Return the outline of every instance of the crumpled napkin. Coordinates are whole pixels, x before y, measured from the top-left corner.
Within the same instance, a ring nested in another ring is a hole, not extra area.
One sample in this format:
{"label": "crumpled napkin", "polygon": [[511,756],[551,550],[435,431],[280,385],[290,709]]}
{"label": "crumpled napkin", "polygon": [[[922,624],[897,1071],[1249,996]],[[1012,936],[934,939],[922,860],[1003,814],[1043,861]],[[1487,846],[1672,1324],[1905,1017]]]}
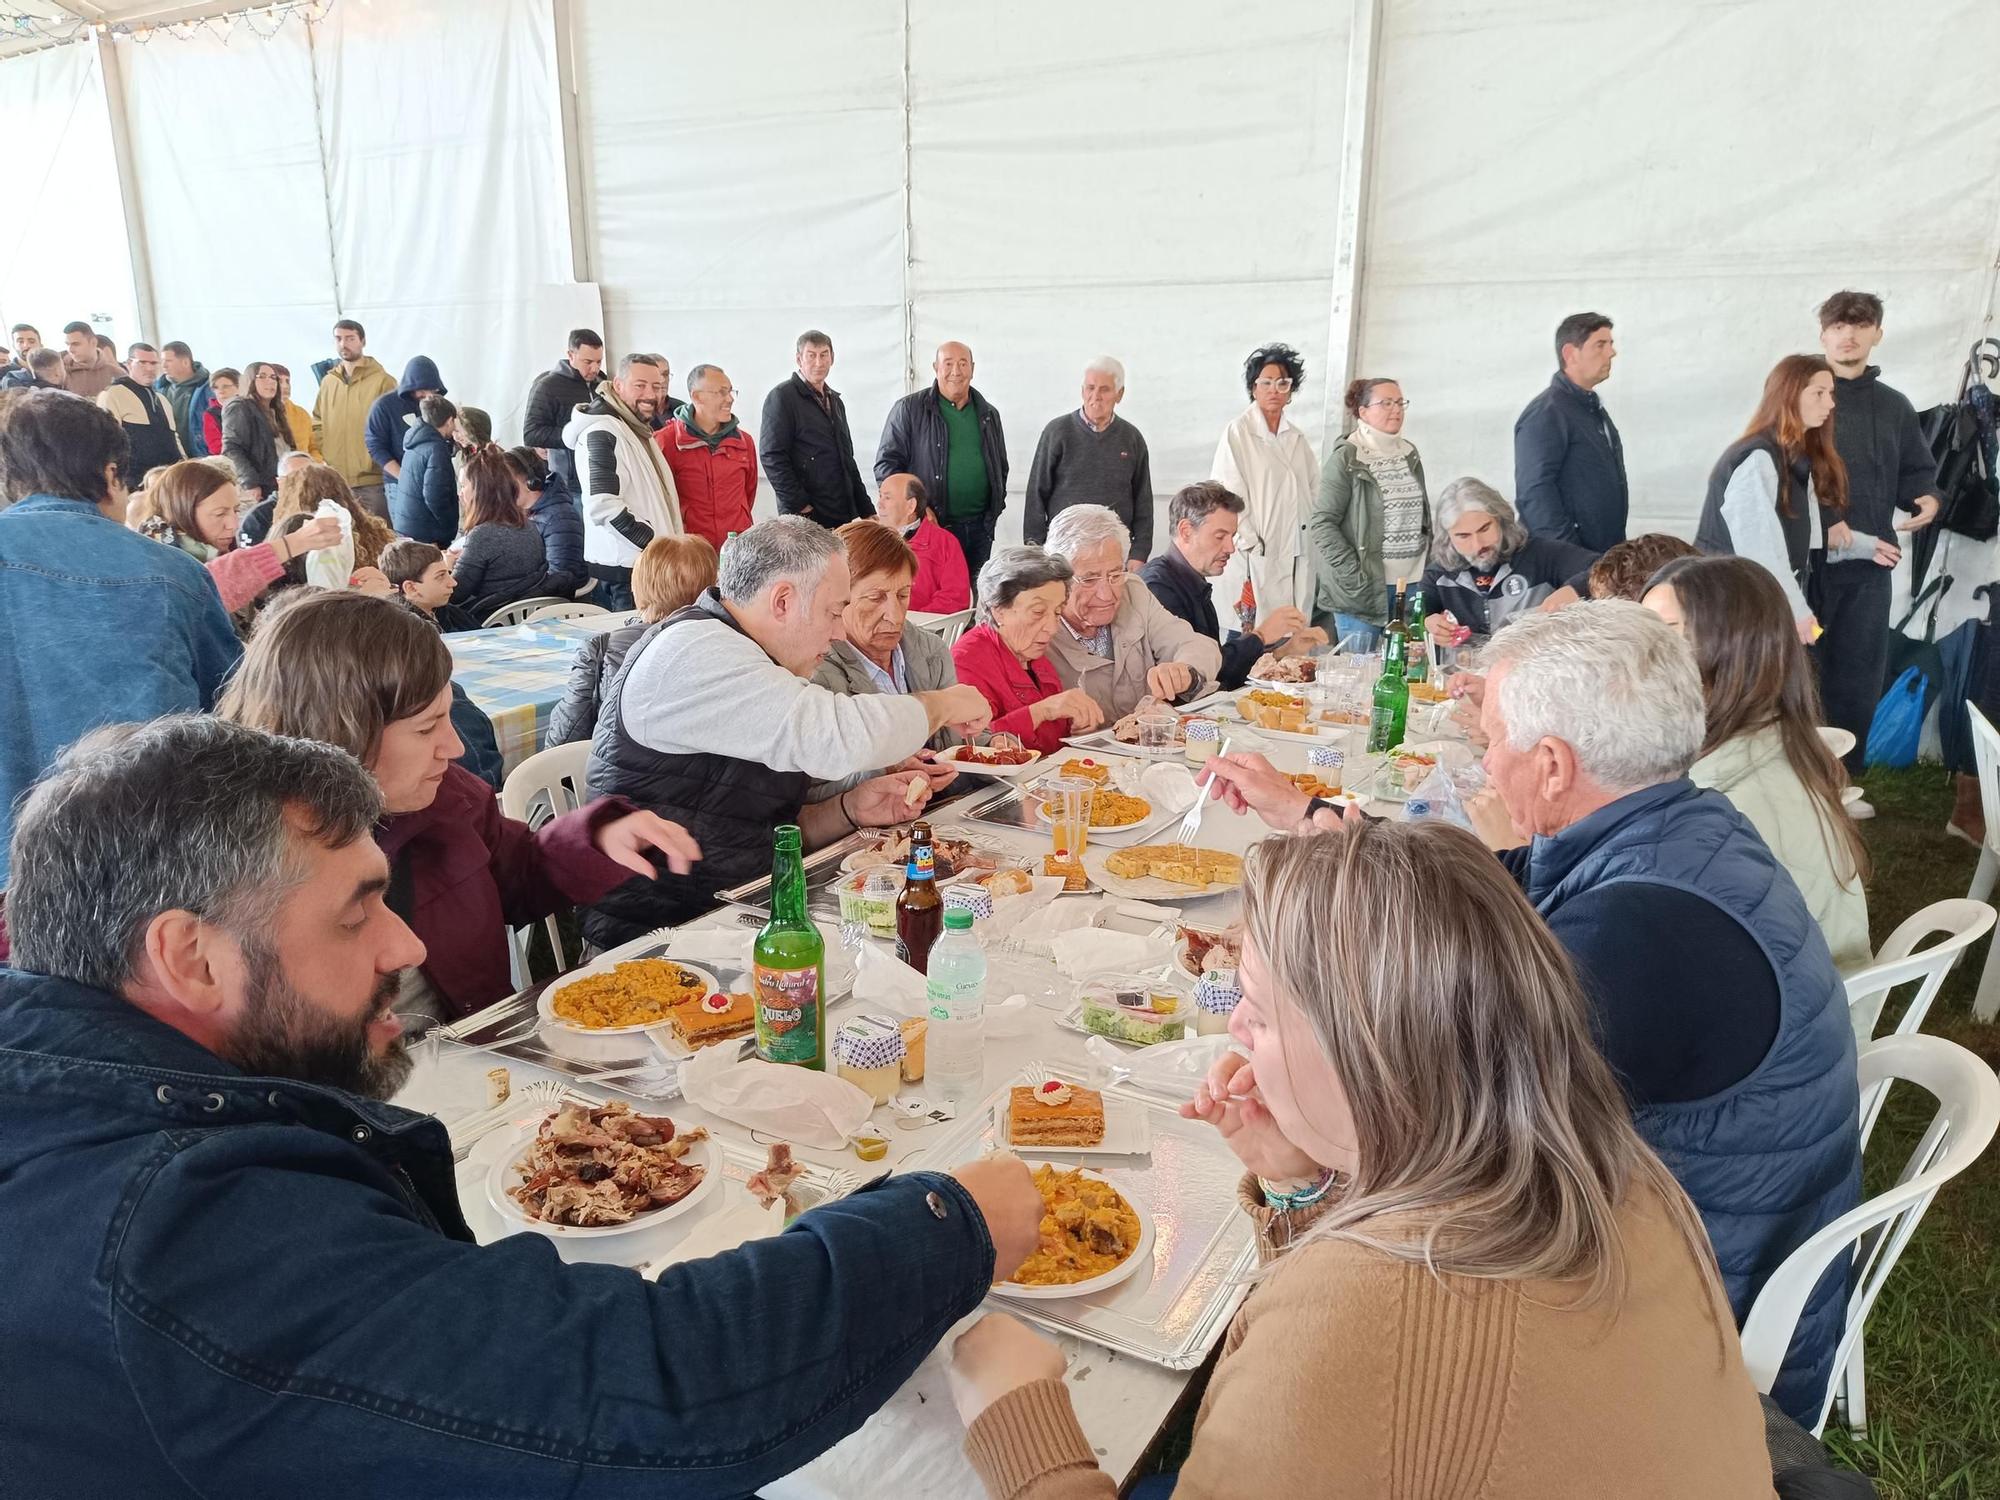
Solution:
{"label": "crumpled napkin", "polygon": [[1174,958],[1173,943],[1163,938],[1155,938],[1109,929],[1089,928],[1056,934],[1047,941],[1051,957],[1063,975],[1073,979],[1108,970],[1143,972],[1170,964]]}
{"label": "crumpled napkin", "polygon": [[889,1009],[903,1016],[918,1017],[927,1014],[925,977],[875,944],[867,943],[860,947],[852,994],[869,1009]]}
{"label": "crumpled napkin", "polygon": [[681,1067],[681,1089],[688,1102],[744,1127],[823,1151],[840,1149],[867,1122],[874,1106],[870,1096],[838,1075],[755,1060],[735,1061],[733,1048],[713,1047],[700,1050]]}
{"label": "crumpled napkin", "polygon": [[1185,764],[1170,762],[1155,762],[1147,767],[1139,779],[1142,794],[1159,810],[1183,812],[1196,801],[1197,789],[1193,774]]}

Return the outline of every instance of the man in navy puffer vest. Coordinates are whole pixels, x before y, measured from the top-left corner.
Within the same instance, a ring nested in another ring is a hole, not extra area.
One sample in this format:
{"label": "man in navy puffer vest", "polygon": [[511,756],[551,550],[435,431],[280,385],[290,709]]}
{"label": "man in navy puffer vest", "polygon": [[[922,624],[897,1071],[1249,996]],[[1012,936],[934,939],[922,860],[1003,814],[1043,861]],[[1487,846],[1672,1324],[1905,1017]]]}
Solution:
{"label": "man in navy puffer vest", "polygon": [[[1739,1325],[1768,1275],[1808,1236],[1857,1203],[1860,1185],[1856,1050],[1839,973],[1799,891],[1747,820],[1718,792],[1696,788],[1685,774],[1703,746],[1705,715],[1699,672],[1683,640],[1652,614],[1626,601],[1600,601],[1523,619],[1495,638],[1482,707],[1487,769],[1516,833],[1530,842],[1501,856],[1577,963],[1596,1004],[1602,1046],[1631,1094],[1638,1129],[1686,1189],[1707,1227]],[[1809,1300],[1773,1396],[1802,1426],[1815,1427],[1845,1315],[1846,1268],[1835,1267]]]}

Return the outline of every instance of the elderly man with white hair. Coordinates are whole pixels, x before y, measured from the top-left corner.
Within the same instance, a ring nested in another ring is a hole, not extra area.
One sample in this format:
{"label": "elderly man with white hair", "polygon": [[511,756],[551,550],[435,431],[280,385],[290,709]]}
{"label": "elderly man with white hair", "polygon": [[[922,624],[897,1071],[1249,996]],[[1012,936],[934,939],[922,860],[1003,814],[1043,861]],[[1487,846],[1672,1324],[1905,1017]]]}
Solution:
{"label": "elderly man with white hair", "polygon": [[1540,608],[1557,590],[1574,590],[1564,601],[1588,594],[1588,573],[1598,554],[1573,543],[1529,534],[1503,496],[1479,479],[1464,476],[1447,484],[1437,496],[1431,557],[1422,579],[1429,635],[1444,644],[1460,644],[1468,631],[1475,637],[1486,638],[1525,613]]}
{"label": "elderly man with white hair", "polygon": [[[1770,1273],[1806,1238],[1857,1203],[1860,1185],[1855,1048],[1840,974],[1801,893],[1758,834],[1722,793],[1697,787],[1687,776],[1704,740],[1705,710],[1699,671],[1687,644],[1657,617],[1630,601],[1605,600],[1522,618],[1494,639],[1481,711],[1493,794],[1476,802],[1474,820],[1573,959],[1593,999],[1600,1042],[1629,1094],[1640,1133],[1675,1174],[1704,1220],[1739,1324]],[[1844,1270],[1814,1290],[1773,1396],[1803,1426],[1816,1422],[1844,1312]],[[1258,756],[1213,759],[1229,800],[1290,831],[1340,826],[1331,809],[1313,807]]]}
{"label": "elderly man with white hair", "polygon": [[976,577],[991,553],[997,520],[1004,509],[1009,465],[999,411],[971,384],[974,367],[972,351],[963,342],[949,341],[938,346],[933,364],[933,386],[901,398],[891,409],[881,435],[873,473],[878,483],[898,473],[914,474],[921,481],[940,523],[959,541],[971,576]]}
{"label": "elderly man with white hair", "polygon": [[1115,411],[1125,394],[1125,370],[1120,360],[1104,355],[1085,367],[1079,409],[1052,420],[1043,430],[1031,465],[1024,504],[1024,540],[1037,546],[1045,542],[1051,518],[1072,504],[1100,504],[1113,511],[1126,525],[1132,538],[1128,569],[1137,572],[1150,557],[1153,532],[1153,498],[1148,449],[1140,431]]}
{"label": "elderly man with white hair", "polygon": [[[934,780],[908,761],[945,725],[967,736],[987,724],[991,712],[978,689],[960,686],[901,694],[842,695],[809,681],[843,626],[851,581],[841,538],[800,516],[763,521],[737,536],[721,556],[717,586],[634,641],[600,709],[587,775],[592,796],[617,795],[683,822],[702,848],[703,858],[690,874],[633,879],[583,914],[583,934],[602,949],[708,910],[716,892],[769,870],[774,828],[797,822],[809,847],[828,843],[860,827],[893,825],[922,810]],[[884,766],[896,772],[851,779]]]}
{"label": "elderly man with white hair", "polygon": [[1219,675],[1222,662],[1221,646],[1166,609],[1139,576],[1125,571],[1131,551],[1130,533],[1119,517],[1103,505],[1085,504],[1062,511],[1049,525],[1045,549],[1068,562],[1073,574],[1059,624],[1048,644],[1048,656],[1064,688],[1081,688],[1114,720],[1130,712],[1148,695],[1165,702],[1187,701],[1210,689]]}

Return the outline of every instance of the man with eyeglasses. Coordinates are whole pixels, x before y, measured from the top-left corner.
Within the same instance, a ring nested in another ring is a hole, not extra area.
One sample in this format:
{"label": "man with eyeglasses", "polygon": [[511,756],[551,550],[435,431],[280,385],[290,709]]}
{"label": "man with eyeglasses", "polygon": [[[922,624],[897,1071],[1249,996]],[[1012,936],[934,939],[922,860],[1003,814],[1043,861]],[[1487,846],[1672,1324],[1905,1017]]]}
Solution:
{"label": "man with eyeglasses", "polygon": [[719,366],[699,364],[688,373],[689,400],[654,437],[672,472],[687,533],[703,536],[720,550],[730,534],[750,529],[759,473],[755,443],[732,415],[736,392]]}
{"label": "man with eyeglasses", "polygon": [[1629,492],[1620,436],[1595,388],[1608,379],[1616,354],[1610,318],[1598,313],[1577,313],[1564,318],[1554,334],[1559,367],[1546,388],[1530,401],[1517,420],[1514,434],[1515,496],[1522,520],[1534,536],[1574,543],[1600,554],[1626,538]]}

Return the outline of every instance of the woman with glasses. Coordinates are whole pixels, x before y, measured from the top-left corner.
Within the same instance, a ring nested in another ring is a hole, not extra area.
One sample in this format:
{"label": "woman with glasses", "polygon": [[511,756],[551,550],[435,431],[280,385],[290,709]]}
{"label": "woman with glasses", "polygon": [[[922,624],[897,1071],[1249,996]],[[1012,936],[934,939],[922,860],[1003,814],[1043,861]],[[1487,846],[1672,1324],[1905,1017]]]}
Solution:
{"label": "woman with glasses", "polygon": [[[1319,483],[1319,462],[1306,435],[1289,421],[1285,411],[1305,379],[1304,359],[1289,345],[1276,343],[1253,350],[1244,365],[1244,380],[1252,404],[1224,430],[1210,475],[1247,504],[1240,521],[1234,558],[1213,586],[1218,616],[1225,622],[1243,619],[1246,603],[1256,618],[1286,604],[1309,612],[1314,598],[1301,532]],[[1243,598],[1246,580],[1253,597]]]}
{"label": "woman with glasses", "polygon": [[1419,579],[1424,566],[1430,519],[1422,462],[1413,444],[1400,435],[1409,404],[1395,379],[1375,378],[1352,381],[1343,401],[1354,426],[1327,455],[1307,527],[1315,591],[1314,618],[1336,640],[1359,636],[1365,649],[1375,648],[1387,619],[1387,583]]}

